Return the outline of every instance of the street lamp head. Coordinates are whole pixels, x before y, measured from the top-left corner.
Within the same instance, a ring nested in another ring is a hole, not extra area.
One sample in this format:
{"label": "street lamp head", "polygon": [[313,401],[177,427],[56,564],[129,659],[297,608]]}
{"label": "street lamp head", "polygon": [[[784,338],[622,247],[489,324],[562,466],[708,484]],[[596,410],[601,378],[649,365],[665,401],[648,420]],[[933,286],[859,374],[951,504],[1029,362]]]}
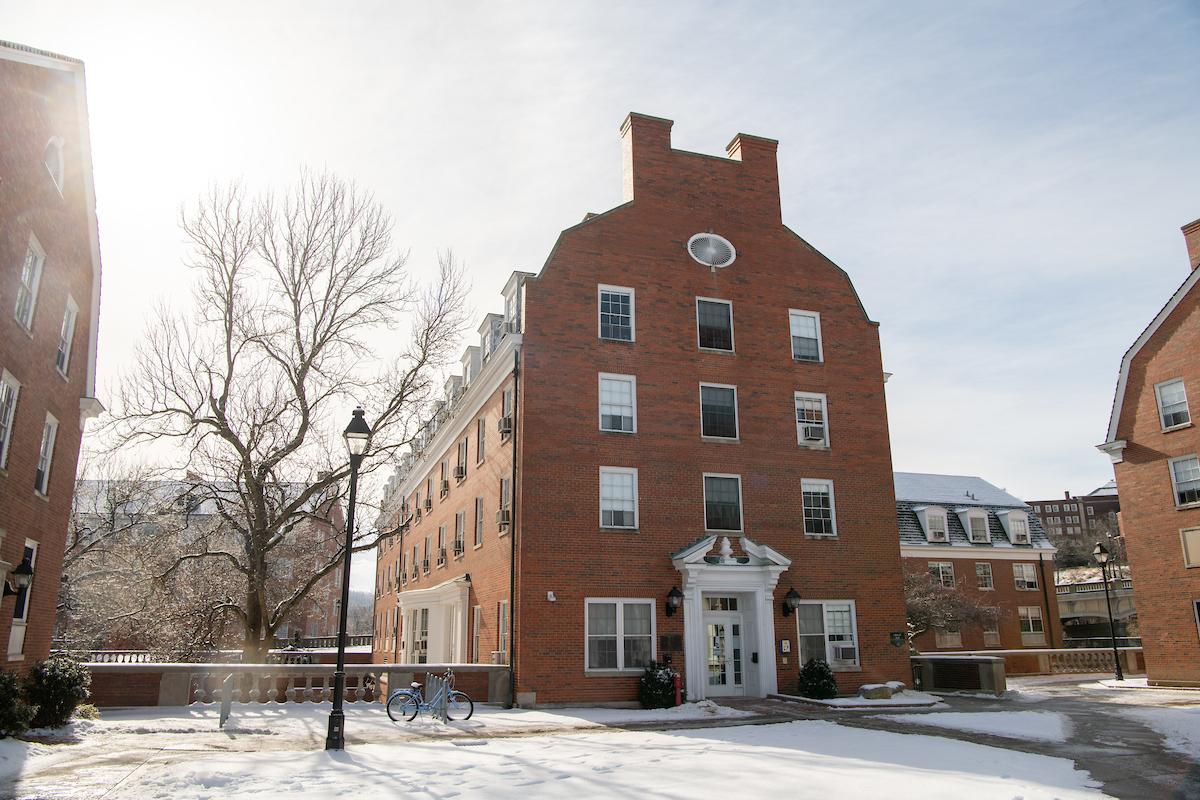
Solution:
{"label": "street lamp head", "polygon": [[789,588],[784,598],[781,609],[782,615],[786,617],[792,614],[800,605],[801,598],[794,588]]}
{"label": "street lamp head", "polygon": [[1097,542],[1093,552],[1093,556],[1097,563],[1103,566],[1109,561],[1109,552],[1101,542]]}
{"label": "street lamp head", "polygon": [[665,610],[666,616],[672,616],[682,604],[684,597],[683,593],[674,585],[667,595],[667,600]]}
{"label": "street lamp head", "polygon": [[354,410],[352,420],[343,433],[349,455],[354,456],[362,456],[366,451],[371,435],[371,430],[364,417],[364,410],[359,407]]}

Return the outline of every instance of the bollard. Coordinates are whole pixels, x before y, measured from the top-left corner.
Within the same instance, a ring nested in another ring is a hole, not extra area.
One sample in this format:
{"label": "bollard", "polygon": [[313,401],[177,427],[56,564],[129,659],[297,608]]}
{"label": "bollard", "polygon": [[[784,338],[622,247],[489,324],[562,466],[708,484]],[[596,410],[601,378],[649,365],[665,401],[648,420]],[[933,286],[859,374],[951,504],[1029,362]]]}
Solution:
{"label": "bollard", "polygon": [[674,690],[674,694],[675,706],[679,706],[682,704],[681,689],[681,684],[682,682],[680,673],[674,671],[672,678]]}

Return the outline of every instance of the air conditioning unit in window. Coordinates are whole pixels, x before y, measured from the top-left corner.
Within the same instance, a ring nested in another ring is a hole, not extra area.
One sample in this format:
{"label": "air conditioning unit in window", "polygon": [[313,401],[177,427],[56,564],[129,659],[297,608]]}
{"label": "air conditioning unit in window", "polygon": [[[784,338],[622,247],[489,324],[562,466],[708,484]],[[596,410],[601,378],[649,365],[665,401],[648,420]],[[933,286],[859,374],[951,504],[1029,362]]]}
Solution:
{"label": "air conditioning unit in window", "polygon": [[438,549],[437,558],[437,563],[440,565],[444,564],[446,560],[447,554],[446,548],[443,547]]}
{"label": "air conditioning unit in window", "polygon": [[946,530],[931,530],[929,536],[929,541],[934,542],[944,542],[948,540],[948,536]]}
{"label": "air conditioning unit in window", "polygon": [[457,465],[454,470],[454,475],[455,479],[460,480],[464,479],[467,473],[467,469],[465,465]]}
{"label": "air conditioning unit in window", "polygon": [[498,432],[503,435],[508,435],[512,433],[512,417],[501,417],[498,422]]}
{"label": "air conditioning unit in window", "polygon": [[422,560],[422,568],[424,572],[429,572],[430,568],[430,562],[427,558]]}
{"label": "air conditioning unit in window", "polygon": [[518,328],[518,324],[514,321],[508,321],[503,324],[503,332],[506,334],[515,334],[520,332]]}
{"label": "air conditioning unit in window", "polygon": [[833,647],[833,656],[836,661],[854,662],[857,658],[857,650],[855,646],[851,645],[835,645]]}
{"label": "air conditioning unit in window", "polygon": [[441,481],[440,487],[440,491],[443,496],[449,492],[450,488],[450,482],[447,478]]}
{"label": "air conditioning unit in window", "polygon": [[455,555],[462,555],[465,549],[464,545],[464,541],[461,539],[456,539],[453,543],[453,551]]}
{"label": "air conditioning unit in window", "polygon": [[502,508],[497,511],[496,517],[496,521],[499,526],[505,527],[511,524],[511,511],[507,508]]}
{"label": "air conditioning unit in window", "polygon": [[825,441],[825,429],[823,425],[803,425],[803,438],[805,442],[822,443]]}
{"label": "air conditioning unit in window", "polygon": [[424,507],[426,511],[432,511],[432,499],[428,497],[424,501]]}
{"label": "air conditioning unit in window", "polygon": [[1028,533],[1018,533],[1014,535],[1013,540],[1015,544],[1030,544],[1030,537]]}

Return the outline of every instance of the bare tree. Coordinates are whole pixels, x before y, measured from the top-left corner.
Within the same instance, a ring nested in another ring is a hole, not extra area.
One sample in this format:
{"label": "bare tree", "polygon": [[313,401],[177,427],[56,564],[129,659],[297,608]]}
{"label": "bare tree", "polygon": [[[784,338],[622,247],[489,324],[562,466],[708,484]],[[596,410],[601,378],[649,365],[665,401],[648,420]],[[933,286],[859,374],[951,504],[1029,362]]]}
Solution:
{"label": "bare tree", "polygon": [[969,624],[981,624],[994,621],[999,618],[999,609],[985,604],[957,588],[943,585],[928,572],[906,572],[904,582],[910,649],[915,638],[928,630],[937,629],[956,631]]}
{"label": "bare tree", "polygon": [[[114,446],[173,440],[186,448],[183,466],[200,476],[195,488],[212,502],[232,540],[225,544],[211,542],[176,559],[175,570],[194,560],[218,564],[244,581],[244,594],[216,607],[230,611],[242,625],[244,659],[261,660],[275,633],[300,601],[341,563],[342,542],[327,552],[314,542],[310,561],[288,553],[297,525],[340,499],[349,470],[339,435],[356,403],[363,405],[374,433],[364,463],[364,475],[379,468],[412,439],[441,367],[449,361],[465,321],[465,281],[451,254],[440,257],[437,271],[423,287],[408,277],[405,255],[393,251],[391,221],[370,195],[330,175],[304,172],[296,185],[283,194],[248,199],[240,186],[213,190],[182,218],[182,227],[191,244],[196,283],[193,307],[184,314],[161,309],[137,355],[136,368],[121,381],[110,430]],[[397,357],[384,363],[371,349],[369,337],[392,331],[407,320],[408,334]],[[284,559],[292,562],[292,590],[272,593],[272,577]],[[374,534],[354,532],[354,550],[374,547]]]}

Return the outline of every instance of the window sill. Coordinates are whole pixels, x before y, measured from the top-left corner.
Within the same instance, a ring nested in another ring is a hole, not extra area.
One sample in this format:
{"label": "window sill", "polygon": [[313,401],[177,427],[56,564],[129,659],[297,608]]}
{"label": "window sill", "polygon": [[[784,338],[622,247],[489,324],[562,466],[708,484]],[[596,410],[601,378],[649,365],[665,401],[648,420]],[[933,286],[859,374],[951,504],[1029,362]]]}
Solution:
{"label": "window sill", "polygon": [[1193,427],[1193,423],[1190,421],[1178,425],[1162,428],[1161,431],[1164,434],[1186,429]]}
{"label": "window sill", "polygon": [[995,587],[978,587],[976,588],[980,591],[995,591]]}
{"label": "window sill", "polygon": [[498,534],[498,538],[503,538],[509,535],[509,529],[506,528],[499,531]]}
{"label": "window sill", "polygon": [[736,351],[731,349],[715,348],[711,348],[700,346],[698,346],[698,352],[727,355],[736,355]]}
{"label": "window sill", "polygon": [[600,526],[599,530],[602,532],[615,533],[636,533],[640,532],[640,527],[624,527]]}
{"label": "window sill", "polygon": [[599,432],[606,433],[617,434],[621,435],[630,436],[636,434],[636,430],[629,431],[610,429],[598,428]]}
{"label": "window sill", "polygon": [[815,444],[802,441],[797,443],[800,449],[811,451],[830,451],[831,449],[827,443],[821,444]]}
{"label": "window sill", "polygon": [[59,375],[66,383],[70,383],[70,379],[69,375],[65,372],[61,370],[56,367],[56,371]]}
{"label": "window sill", "polygon": [[835,666],[831,667],[832,671],[836,673],[858,673],[862,672],[862,668],[860,664],[857,666]]}
{"label": "window sill", "polygon": [[817,540],[836,540],[839,538],[837,534],[811,534],[805,533],[804,535],[806,539]]}
{"label": "window sill", "polygon": [[1177,504],[1176,507],[1177,510],[1186,510],[1200,508],[1200,501],[1197,501],[1184,504]]}
{"label": "window sill", "polygon": [[821,364],[825,363],[824,361],[819,359],[817,360],[802,358],[794,356],[793,355],[792,360],[794,363],[815,364]]}
{"label": "window sill", "polygon": [[718,443],[736,444],[740,443],[740,437],[730,437],[708,436],[702,434],[700,438],[703,441]]}
{"label": "window sill", "polygon": [[597,340],[604,342],[610,342],[620,344],[634,344],[636,340],[632,338],[630,339],[621,339],[599,336]]}
{"label": "window sill", "polygon": [[11,654],[11,653],[7,655],[7,660],[10,662],[15,662],[24,661],[25,657],[23,654]]}
{"label": "window sill", "polygon": [[704,530],[706,534],[731,535],[744,535],[744,529],[711,529],[706,527]]}
{"label": "window sill", "polygon": [[36,489],[33,492],[34,496],[45,502],[49,503],[49,495]]}
{"label": "window sill", "polygon": [[481,541],[480,543],[474,544],[473,547],[474,550],[478,550],[482,548],[483,547],[483,543]]}

